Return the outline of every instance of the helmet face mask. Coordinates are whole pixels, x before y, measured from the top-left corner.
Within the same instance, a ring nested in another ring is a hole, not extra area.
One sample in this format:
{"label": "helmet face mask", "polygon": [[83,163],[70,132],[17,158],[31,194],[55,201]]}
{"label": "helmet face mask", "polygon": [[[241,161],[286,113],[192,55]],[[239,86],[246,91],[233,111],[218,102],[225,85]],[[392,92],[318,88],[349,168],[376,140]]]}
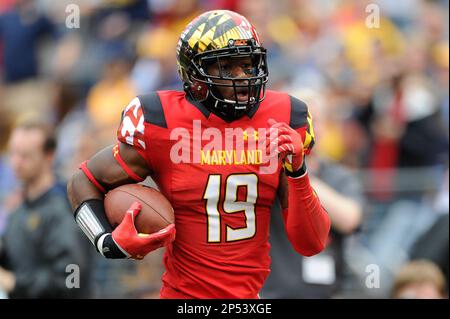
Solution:
{"label": "helmet face mask", "polygon": [[[196,71],[192,76],[193,80],[204,83],[207,85],[211,95],[218,101],[224,103],[233,104],[236,109],[245,109],[259,102],[265,97],[260,95],[266,91],[264,89],[267,82],[267,72],[265,51],[261,48],[255,49],[249,46],[233,49],[226,48],[198,54],[192,62]],[[229,65],[240,64],[239,60],[246,59],[250,66],[242,68],[242,76],[237,77],[232,75]],[[220,94],[222,88],[231,88],[233,92],[230,100]],[[238,98],[238,94],[242,92],[246,92],[248,97],[247,101],[243,101]],[[215,66],[218,70],[218,74],[212,74],[208,71],[211,65]]]}
{"label": "helmet face mask", "polygon": [[[265,87],[268,80],[268,72],[266,58],[266,50],[260,45],[256,33],[247,20],[243,17],[231,11],[219,10],[205,13],[193,21],[183,33],[178,45],[177,55],[180,76],[184,83],[185,91],[217,115],[228,121],[234,120],[248,113],[265,98]],[[228,34],[226,29],[220,31],[226,32],[220,36],[219,41],[211,37],[209,43],[200,36],[200,41],[187,37],[196,26],[204,24],[216,16],[222,17],[220,21],[228,21],[228,30],[233,29]],[[242,34],[248,38],[238,39],[231,38]],[[236,21],[237,17],[242,20],[239,26]],[[233,74],[232,70],[237,69],[239,74]],[[246,30],[251,26],[251,32]],[[198,94],[197,90],[203,93]],[[203,50],[198,49],[203,46]]]}

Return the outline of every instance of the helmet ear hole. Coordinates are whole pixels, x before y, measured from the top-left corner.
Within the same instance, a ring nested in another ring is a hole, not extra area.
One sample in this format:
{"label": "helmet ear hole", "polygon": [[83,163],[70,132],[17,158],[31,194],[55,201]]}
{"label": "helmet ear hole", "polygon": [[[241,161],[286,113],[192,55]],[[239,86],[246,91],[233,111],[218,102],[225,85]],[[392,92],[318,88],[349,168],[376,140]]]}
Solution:
{"label": "helmet ear hole", "polygon": [[208,88],[206,84],[202,82],[195,80],[190,84],[190,90],[193,97],[195,99],[198,101],[202,101],[206,99],[208,95]]}

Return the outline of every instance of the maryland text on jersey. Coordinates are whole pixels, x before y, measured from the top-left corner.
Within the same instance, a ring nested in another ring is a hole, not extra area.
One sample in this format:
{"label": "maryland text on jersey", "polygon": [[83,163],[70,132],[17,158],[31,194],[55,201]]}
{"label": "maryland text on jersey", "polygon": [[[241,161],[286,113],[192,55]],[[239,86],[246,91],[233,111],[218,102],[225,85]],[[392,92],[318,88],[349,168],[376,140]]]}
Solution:
{"label": "maryland text on jersey", "polygon": [[[258,136],[266,137],[267,128],[260,128],[256,129],[249,127],[245,129],[239,128],[226,128],[222,131],[217,128],[209,127],[202,129],[202,125],[200,120],[194,120],[192,126],[192,134],[187,128],[176,128],[171,131],[170,137],[175,143],[171,149],[170,157],[173,163],[199,163],[202,165],[263,165],[274,173],[279,159],[273,154],[266,154],[265,139]],[[273,136],[272,139],[275,140],[277,136]]]}

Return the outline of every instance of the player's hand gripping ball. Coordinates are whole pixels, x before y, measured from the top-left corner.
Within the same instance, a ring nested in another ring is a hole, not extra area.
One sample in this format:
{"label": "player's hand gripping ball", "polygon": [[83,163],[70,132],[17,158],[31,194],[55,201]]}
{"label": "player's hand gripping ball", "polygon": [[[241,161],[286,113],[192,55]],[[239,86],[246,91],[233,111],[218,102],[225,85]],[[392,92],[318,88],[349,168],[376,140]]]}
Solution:
{"label": "player's hand gripping ball", "polygon": [[117,245],[132,258],[137,259],[142,259],[145,255],[154,250],[169,244],[175,239],[174,210],[168,200],[159,192],[155,189],[138,184],[131,184],[118,187],[107,193],[105,197],[105,209],[108,220],[113,228],[112,237]]}

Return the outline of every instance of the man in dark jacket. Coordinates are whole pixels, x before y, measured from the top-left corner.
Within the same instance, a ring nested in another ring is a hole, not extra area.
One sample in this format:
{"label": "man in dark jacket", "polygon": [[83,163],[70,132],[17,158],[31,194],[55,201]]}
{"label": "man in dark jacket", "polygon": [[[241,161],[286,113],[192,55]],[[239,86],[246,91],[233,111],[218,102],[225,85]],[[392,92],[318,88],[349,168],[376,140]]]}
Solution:
{"label": "man in dark jacket", "polygon": [[66,197],[65,187],[59,185],[52,170],[53,156],[56,147],[56,143],[51,130],[39,122],[28,122],[20,125],[13,130],[9,143],[11,160],[11,164],[17,177],[21,181],[23,188],[23,202],[10,216],[0,244],[0,289],[6,292],[10,298],[69,298],[88,297],[90,292],[90,278],[91,270],[89,245],[74,222]]}

